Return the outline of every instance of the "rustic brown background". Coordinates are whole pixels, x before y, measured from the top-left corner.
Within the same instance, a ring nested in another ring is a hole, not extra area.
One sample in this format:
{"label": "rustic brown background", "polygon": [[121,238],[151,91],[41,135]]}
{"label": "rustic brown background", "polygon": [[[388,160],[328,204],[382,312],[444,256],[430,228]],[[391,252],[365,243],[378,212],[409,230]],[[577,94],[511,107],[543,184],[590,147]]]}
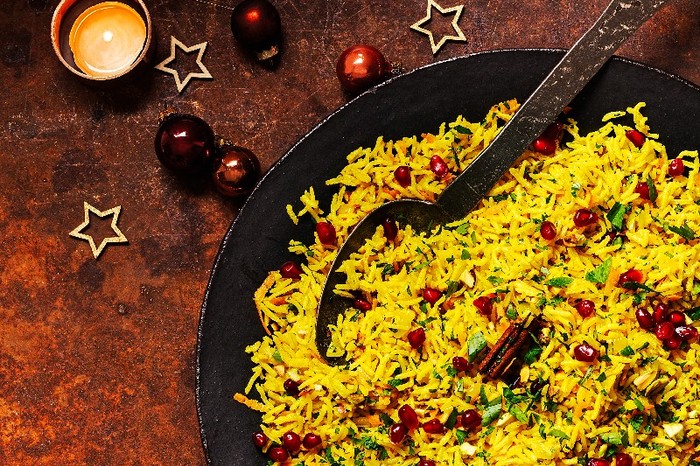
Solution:
{"label": "rustic brown background", "polygon": [[[343,49],[359,41],[376,45],[391,61],[401,61],[407,70],[469,52],[516,47],[569,47],[603,9],[608,0],[514,0],[466,1],[460,25],[470,41],[448,44],[433,58],[426,37],[408,28],[425,14],[426,0],[275,0],[284,24],[286,46],[280,67],[272,72],[253,62],[234,45],[229,26],[229,9],[187,0],[152,0],[149,4],[159,41],[156,59],[166,58],[171,34],[190,45],[208,40],[205,63],[215,78],[211,81],[195,81],[179,96],[170,75],[148,72],[137,90],[126,96],[88,88],[63,69],[50,47],[49,24],[57,0],[3,0],[0,15],[0,348],[0,464],[102,464],[195,465],[204,463],[194,400],[195,345],[199,310],[208,277],[219,243],[241,203],[221,198],[205,181],[176,179],[159,165],[152,148],[159,112],[169,106],[203,117],[219,133],[257,152],[265,170],[322,118],[347,101],[334,75],[335,60]],[[618,53],[700,83],[700,0],[676,0],[648,23]],[[92,257],[87,243],[71,239],[67,233],[83,221],[83,200],[102,210],[122,205],[120,225],[130,244],[110,247],[97,262]],[[442,7],[458,4],[460,0],[441,0]],[[236,0],[220,1],[230,7]]]}

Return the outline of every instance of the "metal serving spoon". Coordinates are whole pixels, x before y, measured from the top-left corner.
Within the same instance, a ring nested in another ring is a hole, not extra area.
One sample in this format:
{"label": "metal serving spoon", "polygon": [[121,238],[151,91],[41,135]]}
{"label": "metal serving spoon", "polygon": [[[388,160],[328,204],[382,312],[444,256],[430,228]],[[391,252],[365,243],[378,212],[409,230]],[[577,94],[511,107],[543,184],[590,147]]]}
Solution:
{"label": "metal serving spoon", "polygon": [[370,237],[388,216],[401,220],[402,227],[409,223],[417,231],[424,231],[432,226],[462,218],[476,206],[535,138],[539,136],[584,87],[623,42],[669,0],[613,0],[594,24],[573,46],[483,152],[447,187],[435,203],[412,199],[403,199],[389,202],[377,208],[358,223],[339,251],[327,277],[317,312],[316,335],[316,344],[320,354],[328,363],[333,365],[345,362],[344,358],[326,356],[331,340],[328,326],[337,323],[337,317],[349,308],[348,300],[334,294],[334,288],[343,281],[344,274],[337,272],[338,267]]}

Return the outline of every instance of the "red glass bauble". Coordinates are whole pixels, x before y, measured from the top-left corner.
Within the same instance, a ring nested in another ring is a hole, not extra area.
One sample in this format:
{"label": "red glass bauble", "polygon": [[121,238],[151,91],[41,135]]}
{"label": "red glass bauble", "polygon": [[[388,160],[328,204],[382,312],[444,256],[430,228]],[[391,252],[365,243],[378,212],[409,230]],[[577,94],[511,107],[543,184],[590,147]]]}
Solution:
{"label": "red glass bauble", "polygon": [[281,41],[281,21],[278,11],[268,0],[244,0],[234,7],[231,17],[231,28],[234,36],[239,43],[255,52],[259,60],[268,60],[279,54]]}
{"label": "red glass bauble", "polygon": [[212,160],[215,150],[215,137],[212,129],[205,121],[196,116],[184,114],[173,114],[164,119],[157,130],[155,140],[155,147],[156,155],[163,165],[177,173],[188,174],[199,172]]}
{"label": "red glass bauble", "polygon": [[336,73],[343,89],[351,93],[358,93],[371,87],[388,78],[391,74],[392,67],[380,51],[369,45],[359,44],[348,48],[339,56],[336,66]]}
{"label": "red glass bauble", "polygon": [[249,150],[245,148],[237,146],[222,146],[220,156],[215,160],[213,170],[213,179],[215,186],[219,192],[226,196],[235,197],[248,194],[255,186],[260,176],[260,164],[256,156]]}

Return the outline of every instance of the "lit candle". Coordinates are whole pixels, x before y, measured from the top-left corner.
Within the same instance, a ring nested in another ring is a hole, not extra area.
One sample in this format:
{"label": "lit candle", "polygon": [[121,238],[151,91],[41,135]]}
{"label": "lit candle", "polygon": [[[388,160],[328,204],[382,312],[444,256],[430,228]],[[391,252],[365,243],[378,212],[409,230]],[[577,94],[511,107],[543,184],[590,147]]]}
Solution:
{"label": "lit candle", "polygon": [[116,1],[106,1],[90,7],[81,13],[71,27],[69,38],[69,44],[76,66],[88,76],[99,78],[105,78],[119,75],[128,70],[140,55],[146,42],[146,24],[137,11],[129,5]]}

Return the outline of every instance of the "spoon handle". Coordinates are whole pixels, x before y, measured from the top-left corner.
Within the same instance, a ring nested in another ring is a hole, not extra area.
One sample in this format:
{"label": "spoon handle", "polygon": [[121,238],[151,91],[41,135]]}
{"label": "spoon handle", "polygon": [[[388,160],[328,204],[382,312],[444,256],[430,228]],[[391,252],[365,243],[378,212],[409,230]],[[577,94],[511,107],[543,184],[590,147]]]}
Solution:
{"label": "spoon handle", "polygon": [[449,216],[455,219],[462,218],[477,205],[522,153],[525,148],[548,126],[583,88],[626,39],[669,0],[613,0],[591,28],[577,41],[485,150],[446,189],[437,201]]}

